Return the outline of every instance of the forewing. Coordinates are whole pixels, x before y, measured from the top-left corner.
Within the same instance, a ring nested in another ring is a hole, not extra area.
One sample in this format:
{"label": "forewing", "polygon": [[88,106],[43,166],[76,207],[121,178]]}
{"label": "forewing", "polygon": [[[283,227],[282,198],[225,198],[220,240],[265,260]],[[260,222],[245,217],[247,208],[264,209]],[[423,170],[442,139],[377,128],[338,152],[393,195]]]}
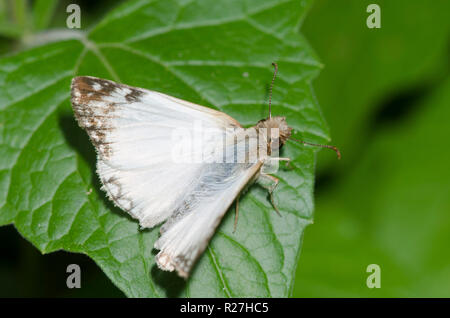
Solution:
{"label": "forewing", "polygon": [[223,113],[156,92],[124,85],[110,81],[93,77],[75,77],[72,82],[72,103],[75,115],[80,126],[86,130],[97,151],[97,170],[105,190],[112,201],[137,219],[143,227],[151,227],[165,220],[177,210],[192,189],[197,187],[203,168],[202,163],[182,162],[174,162],[172,138],[175,129],[184,129],[189,133],[195,133],[192,122],[201,122],[203,129],[210,129],[210,144],[221,139],[227,128],[241,126],[234,119]]}

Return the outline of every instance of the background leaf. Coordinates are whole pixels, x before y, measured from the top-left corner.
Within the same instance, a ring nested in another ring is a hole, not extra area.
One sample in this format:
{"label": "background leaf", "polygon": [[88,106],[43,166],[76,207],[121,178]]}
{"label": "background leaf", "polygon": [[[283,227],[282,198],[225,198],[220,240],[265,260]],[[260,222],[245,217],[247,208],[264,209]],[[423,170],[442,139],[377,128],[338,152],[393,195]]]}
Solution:
{"label": "background leaf", "polygon": [[277,61],[281,70],[274,90],[273,115],[285,115],[296,134],[314,142],[328,142],[328,134],[312,93],[310,82],[318,72],[320,64],[302,36],[298,34],[298,27],[309,1],[189,1],[129,1],[109,14],[87,34],[73,33],[74,39],[46,45],[0,60],[0,224],[13,223],[20,233],[45,254],[60,249],[86,254],[94,260],[114,283],[128,296],[189,296],[193,297],[290,296],[304,228],[312,222],[313,212],[312,192],[315,156],[313,150],[289,143],[283,155],[293,158],[293,170],[281,169],[277,175],[282,179],[274,197],[284,217],[278,217],[268,201],[266,192],[254,186],[242,199],[237,233],[232,235],[233,215],[228,213],[187,283],[172,273],[162,272],[155,267],[152,246],[158,235],[158,229],[139,230],[137,223],[109,203],[101,191],[95,173],[95,152],[83,131],[76,126],[68,99],[70,79],[76,75],[97,76],[155,90],[224,111],[247,126],[267,116],[267,87],[272,76],[271,62]]}
{"label": "background leaf", "polygon": [[33,8],[34,28],[37,30],[41,30],[47,28],[50,23],[52,16],[57,8],[58,2],[57,0],[36,0],[34,3]]}
{"label": "background leaf", "polygon": [[26,30],[28,26],[28,20],[29,16],[28,13],[26,0],[11,1],[7,1],[3,0],[5,1],[0,1],[0,37],[11,38],[19,38]]}
{"label": "background leaf", "polygon": [[[446,194],[449,187],[448,170],[445,166],[450,154],[446,145],[449,132],[447,123],[449,99],[449,56],[450,22],[447,17],[450,7],[449,1],[435,0],[431,6],[419,0],[377,1],[381,9],[381,29],[368,29],[365,24],[367,7],[372,1],[345,1],[317,0],[309,13],[302,29],[327,66],[314,83],[319,101],[330,124],[334,142],[340,147],[345,157],[338,163],[326,152],[320,152],[318,163],[318,180],[316,186],[316,218],[314,226],[308,228],[297,273],[294,296],[301,297],[449,297],[450,257],[446,252],[450,222],[449,203]],[[374,263],[381,266],[381,289],[370,289],[366,287],[367,266]]]}
{"label": "background leaf", "polygon": [[382,25],[380,29],[368,29],[365,22],[369,15],[366,11],[368,5],[375,2],[369,0],[354,0],[344,1],[317,0],[312,7],[302,30],[319,54],[326,67],[314,83],[317,95],[333,134],[334,143],[338,144],[346,157],[344,161],[337,163],[332,153],[321,152],[318,168],[329,173],[346,175],[344,170],[351,169],[358,160],[374,127],[373,123],[379,116],[384,105],[393,102],[390,112],[401,113],[400,105],[406,96],[411,100],[419,98],[440,80],[448,74],[448,45],[450,22],[446,15],[450,8],[450,3],[445,0],[434,1],[432,5],[426,5],[420,0],[381,0],[376,2],[380,6]]}

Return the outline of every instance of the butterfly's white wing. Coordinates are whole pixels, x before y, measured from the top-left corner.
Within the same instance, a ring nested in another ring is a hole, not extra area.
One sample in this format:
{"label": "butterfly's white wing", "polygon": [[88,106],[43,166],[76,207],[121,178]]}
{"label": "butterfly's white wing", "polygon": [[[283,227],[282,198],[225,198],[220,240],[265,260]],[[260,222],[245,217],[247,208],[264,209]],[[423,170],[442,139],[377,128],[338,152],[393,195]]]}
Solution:
{"label": "butterfly's white wing", "polygon": [[86,130],[97,150],[97,170],[108,196],[120,207],[139,221],[142,227],[152,227],[171,217],[161,229],[162,235],[154,246],[162,251],[157,256],[158,265],[167,270],[177,269],[180,275],[187,276],[194,261],[204,249],[226,210],[241,190],[259,170],[261,163],[244,164],[228,163],[229,164],[181,162],[174,161],[173,144],[174,129],[183,130],[194,135],[199,128],[192,124],[200,121],[202,130],[208,130],[208,137],[204,146],[213,146],[227,134],[227,128],[240,127],[237,121],[223,113],[156,92],[115,83],[111,81],[90,77],[76,77],[72,82],[72,104],[79,125]]}
{"label": "butterfly's white wing", "polygon": [[[132,87],[93,77],[76,77],[72,83],[72,104],[79,125],[87,131],[98,152],[97,170],[105,189],[112,200],[120,207],[139,220],[142,227],[152,227],[169,217],[199,172],[200,164],[174,162],[172,137],[175,129],[184,129],[189,132],[193,130],[193,123],[199,121],[203,124],[203,128],[216,128],[216,134],[221,135],[226,127],[239,124],[230,117],[220,112],[186,102],[160,93]],[[210,136],[212,140],[219,136]]]}
{"label": "butterfly's white wing", "polygon": [[206,166],[200,181],[197,185],[193,196],[187,197],[186,204],[165,223],[161,229],[162,235],[155,244],[156,248],[161,250],[157,256],[157,263],[161,269],[172,271],[176,269],[180,276],[187,277],[195,261],[204,250],[215,231],[225,213],[241,191],[253,180],[258,176],[262,162],[250,164],[238,164],[211,164]]}

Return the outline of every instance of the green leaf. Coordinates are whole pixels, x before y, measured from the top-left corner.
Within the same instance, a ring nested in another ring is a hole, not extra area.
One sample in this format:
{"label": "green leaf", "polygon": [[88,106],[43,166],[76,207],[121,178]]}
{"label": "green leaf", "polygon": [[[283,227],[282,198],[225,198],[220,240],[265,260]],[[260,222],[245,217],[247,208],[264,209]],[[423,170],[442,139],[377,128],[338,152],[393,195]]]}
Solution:
{"label": "green leaf", "polygon": [[175,273],[162,272],[155,266],[153,244],[158,236],[158,229],[139,230],[137,222],[112,206],[101,190],[95,171],[95,152],[86,135],[75,123],[69,101],[69,84],[74,75],[97,76],[166,93],[187,100],[224,111],[246,125],[252,125],[267,115],[267,88],[272,76],[271,62],[278,61],[280,70],[273,94],[273,114],[286,116],[289,124],[303,137],[314,142],[327,142],[329,137],[309,83],[320,69],[320,64],[305,40],[298,32],[298,25],[310,1],[266,1],[180,1],[130,1],[113,11],[88,33],[66,41],[49,44],[0,60],[0,224],[13,223],[20,233],[45,254],[59,249],[88,254],[127,296],[149,297],[166,296],[212,297],[263,296],[284,297],[291,294],[304,228],[313,221],[314,150],[289,142],[281,155],[293,158],[292,169],[282,168],[277,174],[281,181],[274,196],[283,217],[277,216],[268,199],[266,191],[254,186],[241,198],[238,230],[233,234],[233,211],[229,211],[188,281],[180,280]]}
{"label": "green leaf", "polygon": [[56,9],[58,4],[58,0],[36,0],[33,5],[32,12],[33,10],[34,28],[36,30],[42,30],[47,28]]}
{"label": "green leaf", "polygon": [[14,1],[0,1],[0,36],[7,38],[20,38],[22,35],[24,30],[26,17],[27,15],[25,2],[21,0],[13,2]]}

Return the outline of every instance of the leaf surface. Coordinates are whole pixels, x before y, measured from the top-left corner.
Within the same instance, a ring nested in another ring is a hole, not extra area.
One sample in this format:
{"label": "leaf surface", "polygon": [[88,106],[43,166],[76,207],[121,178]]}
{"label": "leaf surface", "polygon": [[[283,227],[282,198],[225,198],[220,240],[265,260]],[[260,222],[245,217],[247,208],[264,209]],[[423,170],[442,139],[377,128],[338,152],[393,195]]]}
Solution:
{"label": "leaf surface", "polygon": [[291,169],[283,168],[277,173],[280,183],[274,196],[283,217],[276,216],[264,189],[254,186],[241,198],[238,231],[233,234],[233,211],[228,212],[189,280],[185,282],[172,273],[162,272],[155,266],[153,245],[158,236],[158,229],[139,230],[137,223],[111,204],[101,190],[95,171],[95,152],[85,133],[76,125],[69,100],[71,78],[77,75],[96,76],[158,91],[226,112],[248,127],[267,115],[267,88],[272,76],[271,62],[278,61],[280,70],[273,94],[273,114],[286,116],[297,135],[314,142],[327,142],[329,138],[309,82],[317,75],[321,65],[303,37],[297,31],[309,1],[184,1],[130,1],[114,10],[87,33],[74,33],[74,39],[47,44],[0,60],[0,224],[14,224],[18,231],[42,252],[47,253],[61,249],[89,255],[127,296],[142,297],[187,296],[192,297],[283,297],[290,296],[304,228],[313,221],[313,188],[315,153],[310,149],[289,142],[281,155],[293,158]]}

